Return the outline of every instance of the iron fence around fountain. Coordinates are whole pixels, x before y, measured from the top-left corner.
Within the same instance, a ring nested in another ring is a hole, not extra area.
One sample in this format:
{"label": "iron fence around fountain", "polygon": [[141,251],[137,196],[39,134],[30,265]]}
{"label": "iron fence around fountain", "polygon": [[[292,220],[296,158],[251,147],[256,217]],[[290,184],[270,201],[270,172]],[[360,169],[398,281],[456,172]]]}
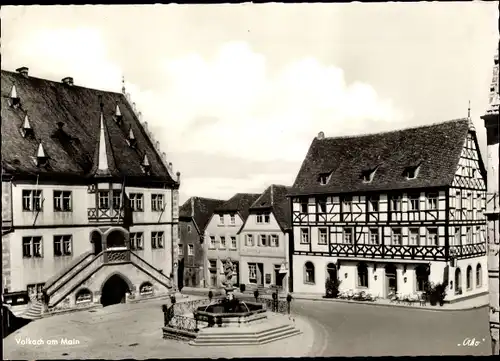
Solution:
{"label": "iron fence around fountain", "polygon": [[199,330],[197,321],[192,317],[176,315],[171,319],[169,324],[168,326],[175,328],[179,330],[191,332],[198,332]]}
{"label": "iron fence around fountain", "polygon": [[290,314],[290,304],[288,301],[284,300],[277,299],[277,300],[266,298],[260,298],[256,301],[264,305],[265,309],[269,311],[282,314]]}

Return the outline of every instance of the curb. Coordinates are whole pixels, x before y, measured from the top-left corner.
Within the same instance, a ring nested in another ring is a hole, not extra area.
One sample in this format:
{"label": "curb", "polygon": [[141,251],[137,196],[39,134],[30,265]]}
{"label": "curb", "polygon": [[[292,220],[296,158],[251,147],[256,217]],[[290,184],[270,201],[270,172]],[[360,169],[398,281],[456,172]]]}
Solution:
{"label": "curb", "polygon": [[317,301],[337,303],[358,304],[375,306],[390,307],[395,307],[430,311],[439,312],[462,311],[472,310],[480,308],[487,307],[488,304],[479,305],[453,309],[445,308],[431,308],[424,306],[412,306],[393,303],[388,304],[371,302],[363,301],[357,301],[337,299],[327,299],[310,297],[298,296],[294,295],[292,299],[298,300],[302,300]]}

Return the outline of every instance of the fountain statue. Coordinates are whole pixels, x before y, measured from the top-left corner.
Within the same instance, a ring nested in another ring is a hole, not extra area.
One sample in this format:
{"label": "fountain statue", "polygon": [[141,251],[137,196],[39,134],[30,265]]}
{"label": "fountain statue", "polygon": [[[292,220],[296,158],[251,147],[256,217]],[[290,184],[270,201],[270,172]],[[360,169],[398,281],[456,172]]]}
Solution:
{"label": "fountain statue", "polygon": [[234,276],[236,276],[235,268],[230,258],[228,258],[225,263],[224,265],[224,269],[225,279],[222,283],[225,289],[227,298],[231,301],[234,297],[233,292],[235,288],[234,286],[235,280]]}

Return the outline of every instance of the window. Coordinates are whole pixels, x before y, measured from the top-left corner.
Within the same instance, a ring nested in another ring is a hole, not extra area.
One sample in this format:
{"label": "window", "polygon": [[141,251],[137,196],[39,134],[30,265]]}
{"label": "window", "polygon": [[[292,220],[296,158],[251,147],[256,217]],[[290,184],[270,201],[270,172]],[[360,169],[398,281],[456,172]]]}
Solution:
{"label": "window", "polygon": [[192,244],[188,244],[188,256],[194,256],[194,245]]}
{"label": "window", "polygon": [[410,166],[412,167],[407,167],[405,170],[405,175],[407,179],[414,179],[417,177],[418,173],[419,166]]}
{"label": "window", "polygon": [[469,244],[473,243],[473,240],[472,227],[467,227],[466,230],[466,243]]}
{"label": "window", "polygon": [[455,233],[454,237],[455,241],[455,245],[462,245],[461,229],[460,227],[456,227],[455,229]]}
{"label": "window", "polygon": [[462,282],[461,277],[461,272],[460,268],[456,268],[455,273],[455,293],[456,295],[462,293],[461,282]]}
{"label": "window", "polygon": [[23,211],[41,211],[42,209],[42,191],[40,190],[24,190],[22,191],[23,199]]}
{"label": "window", "polygon": [[345,197],[342,202],[342,212],[345,213],[352,213],[352,198],[350,197]]}
{"label": "window", "polygon": [[220,248],[226,248],[226,240],[225,236],[220,236]]}
{"label": "window", "polygon": [[134,211],[143,211],[143,194],[139,193],[130,193],[129,197],[131,210]]}
{"label": "window", "polygon": [[54,211],[67,211],[65,212],[71,211],[71,191],[54,191]]}
{"label": "window", "polygon": [[235,225],[235,214],[231,214],[230,217],[230,223],[231,225]]}
{"label": "window", "polygon": [[375,173],[378,168],[378,165],[377,167],[370,169],[366,169],[362,171],[362,174],[363,182],[368,183],[372,181],[374,177]]}
{"label": "window", "polygon": [[268,246],[267,241],[267,235],[260,235],[260,246]]}
{"label": "window", "polygon": [[75,297],[75,303],[77,304],[84,303],[88,303],[92,301],[92,294],[90,290],[86,289],[82,289],[80,290],[79,290]]}
{"label": "window", "polygon": [[399,196],[392,196],[390,200],[390,207],[391,211],[401,211],[401,197]]}
{"label": "window", "polygon": [[70,235],[57,235],[53,237],[54,245],[54,256],[62,256],[71,255],[72,249],[72,236]]}
{"label": "window", "polygon": [[237,240],[235,236],[231,236],[231,248],[233,249],[237,249]]}
{"label": "window", "polygon": [[145,295],[152,294],[153,292],[153,287],[151,283],[149,282],[145,282],[140,286],[139,291],[141,295]]}
{"label": "window", "polygon": [[219,214],[219,223],[220,225],[224,225],[224,216],[223,214]]}
{"label": "window", "polygon": [[152,211],[162,211],[164,206],[164,198],[163,194],[152,194],[151,197],[151,207]]}
{"label": "window", "polygon": [[253,235],[251,234],[247,234],[245,237],[245,245],[248,246],[254,246],[253,237]]}
{"label": "window", "polygon": [[438,246],[439,244],[438,233],[437,228],[428,228],[427,231],[427,245],[430,246]]}
{"label": "window", "polygon": [[265,213],[264,216],[264,223],[269,224],[270,222],[270,213]]}
{"label": "window", "polygon": [[328,242],[328,238],[327,229],[325,228],[319,228],[318,231],[319,238],[318,239],[318,244],[322,245],[326,245]]}
{"label": "window", "polygon": [[467,267],[466,280],[466,284],[467,290],[472,290],[472,268],[470,265]]}
{"label": "window", "polygon": [[417,246],[421,245],[420,244],[419,228],[410,228],[409,231],[409,237],[410,245]]}
{"label": "window", "polygon": [[248,263],[249,277],[249,283],[257,283],[257,268],[255,263]]}
{"label": "window", "polygon": [[306,262],[305,265],[305,283],[314,284],[315,282],[315,270],[314,266],[312,262]]}
{"label": "window", "polygon": [[437,210],[438,208],[438,194],[434,193],[429,193],[427,197],[427,209],[430,210]]}
{"label": "window", "polygon": [[215,236],[210,236],[210,239],[209,248],[216,248],[216,245]]}
{"label": "window", "polygon": [[301,213],[303,213],[307,214],[308,212],[308,199],[306,198],[302,198],[300,201],[300,205]]}
{"label": "window", "polygon": [[344,228],[343,233],[343,237],[344,243],[348,244],[352,244],[353,242],[353,229],[351,228]]}
{"label": "window", "polygon": [[476,268],[476,287],[478,288],[482,286],[482,268],[481,264],[478,264]]}
{"label": "window", "polygon": [[24,237],[22,238],[23,248],[23,257],[26,258],[41,258],[42,256],[42,237]]}
{"label": "window", "polygon": [[272,236],[271,234],[271,242],[270,246],[273,247],[279,247],[279,239],[278,235],[273,234]]}
{"label": "window", "polygon": [[392,245],[402,245],[402,233],[400,228],[393,228],[392,231],[391,240],[392,238]]}
{"label": "window", "polygon": [[368,269],[365,263],[360,263],[357,268],[358,276],[358,287],[368,287]]}
{"label": "window", "polygon": [[326,207],[327,202],[326,198],[325,198],[322,197],[317,199],[317,211],[320,213],[327,213],[327,205]]}
{"label": "window", "polygon": [[178,244],[178,254],[179,256],[183,256],[184,252],[183,248],[183,244]]}
{"label": "window", "polygon": [[113,193],[113,201],[112,203],[113,209],[121,209],[122,205],[122,191],[114,190]]}
{"label": "window", "polygon": [[44,283],[41,283],[37,284],[31,284],[27,285],[27,291],[28,295],[31,300],[36,299],[40,300],[42,299]]}
{"label": "window", "polygon": [[370,196],[368,199],[369,211],[372,212],[378,212],[379,210],[379,196],[377,196],[373,195],[375,196]]}
{"label": "window", "polygon": [[418,211],[419,209],[419,194],[410,194],[408,195],[409,203],[409,210],[412,211]]}
{"label": "window", "polygon": [[369,231],[370,243],[373,244],[378,245],[379,243],[379,232],[378,228],[371,228]]}
{"label": "window", "polygon": [[301,228],[301,244],[308,244],[310,243],[309,234],[309,229],[307,228]]}
{"label": "window", "polygon": [[416,291],[419,292],[423,292],[426,290],[426,286],[428,282],[428,274],[427,270],[425,266],[420,265],[415,269],[416,279]]}
{"label": "window", "polygon": [[187,225],[187,233],[191,233],[191,225]]}
{"label": "window", "polygon": [[153,249],[159,249],[164,248],[164,232],[162,231],[160,232],[152,232],[151,235],[151,244]]}
{"label": "window", "polygon": [[143,250],[143,233],[141,232],[137,232],[139,233],[130,233],[129,237],[130,239],[130,249],[133,250]]}
{"label": "window", "polygon": [[99,191],[98,194],[98,205],[100,209],[109,209],[109,191]]}
{"label": "window", "polygon": [[270,214],[268,213],[259,213],[261,214],[257,214],[256,219],[257,217],[257,223],[261,224],[262,223],[270,223]]}
{"label": "window", "polygon": [[328,183],[329,179],[329,177],[331,173],[321,173],[318,177],[318,181],[320,184],[321,185],[326,185]]}

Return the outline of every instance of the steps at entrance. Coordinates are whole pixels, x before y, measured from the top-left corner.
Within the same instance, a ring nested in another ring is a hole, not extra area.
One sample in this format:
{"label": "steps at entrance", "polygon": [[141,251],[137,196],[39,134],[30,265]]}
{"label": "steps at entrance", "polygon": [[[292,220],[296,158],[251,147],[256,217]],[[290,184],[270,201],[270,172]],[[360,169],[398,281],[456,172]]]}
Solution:
{"label": "steps at entrance", "polygon": [[31,319],[33,320],[42,318],[42,315],[44,307],[43,303],[39,301],[33,301],[33,302],[30,306],[21,316],[22,317],[27,319]]}

